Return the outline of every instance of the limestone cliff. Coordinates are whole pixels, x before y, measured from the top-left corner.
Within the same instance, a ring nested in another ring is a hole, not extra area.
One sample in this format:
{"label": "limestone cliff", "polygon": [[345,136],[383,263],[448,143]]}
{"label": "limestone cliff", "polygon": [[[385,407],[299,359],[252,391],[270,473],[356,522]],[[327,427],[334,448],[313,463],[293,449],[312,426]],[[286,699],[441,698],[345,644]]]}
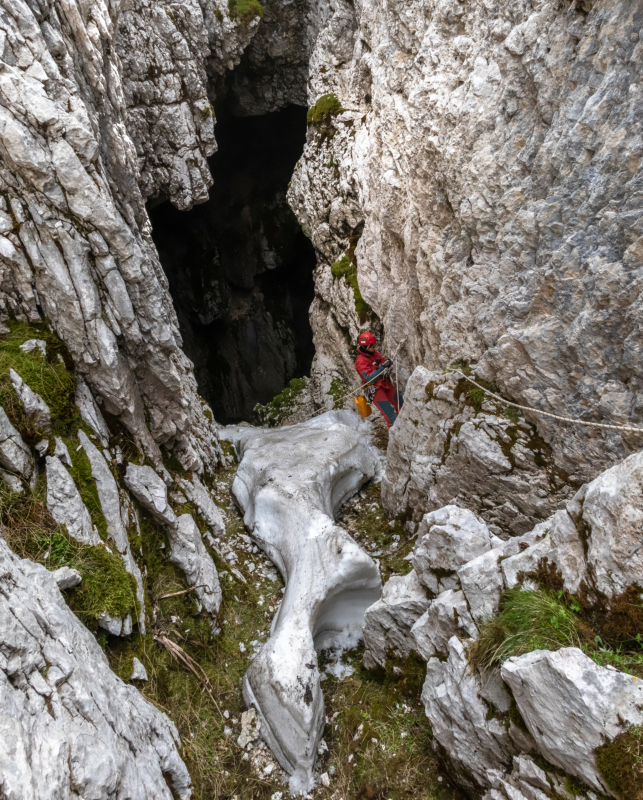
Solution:
{"label": "limestone cliff", "polygon": [[[512,400],[554,413],[613,423],[641,420],[641,345],[639,272],[642,264],[640,90],[643,50],[639,39],[642,3],[585,2],[425,0],[412,3],[336,2],[317,39],[310,60],[309,103],[329,94],[337,95],[339,108],[310,125],[308,144],[291,183],[290,202],[320,255],[312,317],[317,347],[316,376],[320,391],[326,391],[332,374],[351,376],[345,341],[372,322],[367,315],[358,320],[351,288],[328,269],[359,238],[355,253],[359,291],[383,327],[385,349],[392,351],[400,342],[403,379],[419,364],[434,369],[463,358]],[[534,417],[558,467],[582,482],[641,445],[632,437],[565,427]]]}

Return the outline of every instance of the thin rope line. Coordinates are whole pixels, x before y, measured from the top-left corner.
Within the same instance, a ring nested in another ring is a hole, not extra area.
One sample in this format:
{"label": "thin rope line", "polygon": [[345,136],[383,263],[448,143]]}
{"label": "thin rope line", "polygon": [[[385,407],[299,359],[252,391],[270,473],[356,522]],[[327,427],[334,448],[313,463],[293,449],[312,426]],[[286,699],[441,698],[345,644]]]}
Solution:
{"label": "thin rope line", "polygon": [[485,388],[459,370],[448,368],[447,371],[452,374],[459,374],[463,378],[504,405],[513,407],[539,415],[549,417],[561,421],[569,423],[592,427],[641,433],[643,434],[643,428],[615,425],[586,421],[562,416],[521,405],[508,401]]}

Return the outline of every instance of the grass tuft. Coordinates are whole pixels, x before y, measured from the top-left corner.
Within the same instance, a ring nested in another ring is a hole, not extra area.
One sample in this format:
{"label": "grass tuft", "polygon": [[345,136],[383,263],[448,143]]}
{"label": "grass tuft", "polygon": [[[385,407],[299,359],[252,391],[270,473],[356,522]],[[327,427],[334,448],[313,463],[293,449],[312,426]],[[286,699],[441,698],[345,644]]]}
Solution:
{"label": "grass tuft", "polygon": [[267,425],[270,427],[275,427],[279,425],[296,410],[297,403],[297,399],[306,388],[307,382],[305,378],[293,378],[287,386],[266,405],[257,404],[253,410],[256,420],[259,425]]}
{"label": "grass tuft", "polygon": [[[0,336],[0,402],[14,425],[21,433],[26,442],[32,445],[46,437],[44,431],[37,429],[32,420],[27,417],[10,380],[9,372],[12,367],[33,391],[40,395],[50,408],[52,419],[52,434],[64,435],[77,430],[81,422],[80,413],[74,402],[76,382],[73,372],[73,363],[62,341],[43,324],[29,324],[21,322],[7,321],[10,333]],[[37,348],[28,354],[19,349],[28,339],[42,339],[47,345],[45,357]]]}
{"label": "grass tuft", "polygon": [[508,591],[501,600],[499,616],[483,625],[480,635],[470,648],[469,659],[471,667],[484,669],[500,666],[505,660],[513,656],[518,656],[540,649],[557,650],[563,647],[580,647],[587,638],[587,629],[575,610],[567,606],[555,593],[545,590],[526,590],[516,588]]}

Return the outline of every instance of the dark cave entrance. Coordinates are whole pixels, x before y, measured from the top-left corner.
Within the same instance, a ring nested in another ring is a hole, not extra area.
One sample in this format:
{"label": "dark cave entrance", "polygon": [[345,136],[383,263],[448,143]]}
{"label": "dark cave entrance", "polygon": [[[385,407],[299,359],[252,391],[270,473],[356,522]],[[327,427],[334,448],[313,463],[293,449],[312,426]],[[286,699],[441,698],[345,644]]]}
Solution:
{"label": "dark cave entrance", "polygon": [[186,354],[193,361],[200,393],[210,404],[219,423],[253,421],[253,406],[270,401],[292,378],[309,375],[314,349],[308,313],[314,294],[313,272],[316,253],[286,202],[287,186],[306,139],[306,109],[295,105],[263,116],[234,117],[224,105],[217,109],[216,136],[219,150],[209,161],[214,181],[209,201],[185,213],[166,202],[149,209],[154,239],[176,309]]}

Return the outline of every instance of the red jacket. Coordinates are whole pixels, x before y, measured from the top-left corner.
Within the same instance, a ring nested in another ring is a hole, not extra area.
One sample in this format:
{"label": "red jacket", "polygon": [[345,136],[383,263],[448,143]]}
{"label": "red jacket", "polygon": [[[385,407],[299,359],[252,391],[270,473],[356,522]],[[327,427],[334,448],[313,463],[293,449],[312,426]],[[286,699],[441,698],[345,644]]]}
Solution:
{"label": "red jacket", "polygon": [[[364,353],[360,350],[355,363],[355,368],[363,384],[367,382],[371,379],[372,374],[378,370],[387,359],[377,351],[372,354]],[[380,387],[386,387],[393,385],[387,377],[382,377],[374,381],[373,386]]]}

